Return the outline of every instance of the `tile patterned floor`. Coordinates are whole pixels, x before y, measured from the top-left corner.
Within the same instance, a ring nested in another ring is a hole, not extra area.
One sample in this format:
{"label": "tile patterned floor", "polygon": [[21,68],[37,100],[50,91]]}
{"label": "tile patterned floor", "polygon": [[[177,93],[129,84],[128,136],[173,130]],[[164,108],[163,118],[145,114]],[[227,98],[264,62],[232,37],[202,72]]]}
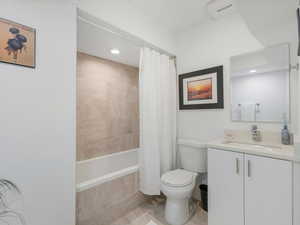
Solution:
{"label": "tile patterned floor", "polygon": [[[144,203],[138,207],[121,218],[120,218],[111,224],[109,225],[170,225],[165,221],[164,216],[164,202],[166,202],[162,199],[153,199],[155,200],[150,200],[145,203]],[[197,205],[195,215],[185,224],[187,225],[207,225],[207,213],[203,210]]]}

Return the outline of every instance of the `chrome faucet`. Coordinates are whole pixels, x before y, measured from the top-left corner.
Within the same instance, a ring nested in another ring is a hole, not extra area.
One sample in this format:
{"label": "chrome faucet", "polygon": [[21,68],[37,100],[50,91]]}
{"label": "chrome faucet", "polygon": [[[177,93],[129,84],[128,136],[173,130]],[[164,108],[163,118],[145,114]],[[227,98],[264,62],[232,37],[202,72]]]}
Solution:
{"label": "chrome faucet", "polygon": [[257,125],[252,125],[251,130],[252,140],[256,142],[262,141],[261,140],[261,133],[258,129]]}

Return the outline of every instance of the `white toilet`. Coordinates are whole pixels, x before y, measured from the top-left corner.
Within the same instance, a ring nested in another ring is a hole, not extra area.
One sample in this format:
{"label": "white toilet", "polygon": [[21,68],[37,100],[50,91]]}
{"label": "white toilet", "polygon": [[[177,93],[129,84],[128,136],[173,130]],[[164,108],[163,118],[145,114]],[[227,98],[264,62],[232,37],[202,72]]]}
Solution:
{"label": "white toilet", "polygon": [[191,214],[190,200],[194,189],[196,185],[196,180],[198,173],[203,173],[207,171],[206,148],[200,145],[189,146],[181,144],[179,147],[179,155],[182,169],[178,169],[167,172],[161,176],[161,191],[166,195],[167,199],[165,210],[165,217],[167,221],[170,225],[182,225],[186,223],[189,219]]}

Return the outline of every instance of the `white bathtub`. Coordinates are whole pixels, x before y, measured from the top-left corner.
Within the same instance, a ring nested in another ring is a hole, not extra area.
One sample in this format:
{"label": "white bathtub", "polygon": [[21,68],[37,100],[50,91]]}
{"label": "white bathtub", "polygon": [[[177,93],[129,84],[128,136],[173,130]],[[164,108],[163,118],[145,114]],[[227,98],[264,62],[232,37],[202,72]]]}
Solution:
{"label": "white bathtub", "polygon": [[76,169],[76,181],[77,183],[76,188],[77,192],[83,191],[105,182],[107,182],[129,174],[134,173],[138,171],[137,149],[131,150],[104,156],[82,161],[77,162]]}

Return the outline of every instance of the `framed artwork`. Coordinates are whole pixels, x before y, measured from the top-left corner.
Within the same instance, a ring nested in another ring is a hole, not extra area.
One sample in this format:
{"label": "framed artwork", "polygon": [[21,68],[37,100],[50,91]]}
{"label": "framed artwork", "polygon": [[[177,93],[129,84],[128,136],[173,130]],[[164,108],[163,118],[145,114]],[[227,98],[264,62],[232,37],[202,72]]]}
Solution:
{"label": "framed artwork", "polygon": [[180,75],[179,78],[179,107],[181,110],[188,109],[211,109],[224,108],[223,87],[223,66],[219,66],[210,68],[197,71]]}
{"label": "framed artwork", "polygon": [[18,65],[33,68],[35,68],[36,34],[36,30],[30,27],[23,25],[4,19],[0,18],[0,62]]}

